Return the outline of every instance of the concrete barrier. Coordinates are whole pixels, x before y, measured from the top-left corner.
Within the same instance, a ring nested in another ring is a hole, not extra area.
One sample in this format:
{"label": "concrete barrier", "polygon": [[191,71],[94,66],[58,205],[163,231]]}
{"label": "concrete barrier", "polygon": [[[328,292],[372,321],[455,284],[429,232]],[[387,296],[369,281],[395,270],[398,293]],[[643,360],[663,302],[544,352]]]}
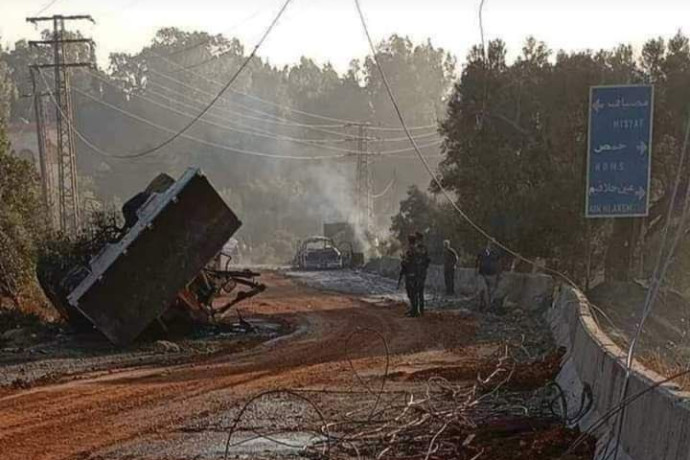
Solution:
{"label": "concrete barrier", "polygon": [[[547,315],[556,343],[568,349],[557,382],[564,390],[571,417],[579,408],[583,393],[590,387],[592,396],[591,409],[578,420],[572,421],[583,430],[593,430],[592,434],[598,439],[596,459],[613,458],[611,452],[615,444],[616,416],[611,417],[597,428],[597,423],[617,408],[625,376],[625,354],[600,328],[584,295],[572,287],[562,287]],[[667,383],[649,391],[627,405],[618,456],[618,460],[690,460],[690,393],[682,391],[673,383]],[[636,362],[633,367],[628,392],[629,397],[640,394],[657,383],[663,381],[663,377]]]}
{"label": "concrete barrier", "polygon": [[[544,310],[551,304],[554,285],[553,279],[549,275],[509,272],[505,272],[501,275],[495,294],[496,298],[502,299],[504,307],[518,307],[529,311]],[[455,284],[456,294],[467,297],[477,297],[483,282],[473,268],[456,268],[455,277]],[[397,279],[400,269],[400,259],[389,257],[373,259],[365,265],[365,270],[387,277]],[[445,283],[442,265],[431,265],[427,273],[426,286],[427,292],[441,294],[445,292]]]}
{"label": "concrete barrier", "polygon": [[[625,352],[612,341],[600,327],[584,294],[570,286],[560,286],[554,296],[554,280],[546,275],[514,273],[504,273],[496,293],[505,299],[504,304],[515,304],[526,310],[537,311],[547,305],[545,313],[556,343],[568,350],[556,381],[564,392],[569,419],[583,431],[590,431],[597,439],[596,460],[611,460],[615,444],[616,412],[625,377]],[[665,378],[635,361],[629,384],[628,397],[640,396],[627,404],[617,460],[690,460],[690,392],[682,391],[672,382],[653,387]],[[462,295],[476,295],[478,284],[473,269],[461,268],[456,271],[456,290]],[[370,262],[365,269],[388,277],[397,278],[399,270],[399,259],[383,258]],[[444,287],[442,266],[430,266],[427,279],[427,290],[442,291]]]}

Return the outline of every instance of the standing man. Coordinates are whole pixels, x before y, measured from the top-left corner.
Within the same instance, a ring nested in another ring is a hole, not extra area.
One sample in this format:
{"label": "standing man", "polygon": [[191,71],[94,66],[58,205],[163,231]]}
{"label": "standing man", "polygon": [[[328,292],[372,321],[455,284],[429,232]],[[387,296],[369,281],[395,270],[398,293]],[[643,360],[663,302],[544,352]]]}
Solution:
{"label": "standing man", "polygon": [[444,278],[446,290],[446,295],[451,296],[455,295],[454,285],[455,271],[458,260],[457,252],[451,247],[449,240],[444,240],[444,253],[443,258],[444,274]]}
{"label": "standing man", "polygon": [[424,243],[424,238],[421,232],[415,232],[416,242],[415,246],[416,250],[416,257],[418,277],[417,278],[417,301],[419,309],[419,314],[424,315],[424,291],[428,268],[431,260],[428,254],[428,251]]}
{"label": "standing man", "polygon": [[481,276],[484,282],[480,294],[480,310],[486,309],[492,309],[494,299],[493,297],[498,284],[500,273],[500,254],[489,239],[485,248],[478,254],[476,262],[476,273]]}
{"label": "standing man", "polygon": [[416,236],[412,234],[408,236],[408,246],[402,258],[398,283],[398,288],[404,276],[407,295],[410,302],[410,309],[407,313],[407,316],[416,317],[420,315],[418,299],[418,287],[419,283],[418,278],[419,273],[417,268],[417,264]]}

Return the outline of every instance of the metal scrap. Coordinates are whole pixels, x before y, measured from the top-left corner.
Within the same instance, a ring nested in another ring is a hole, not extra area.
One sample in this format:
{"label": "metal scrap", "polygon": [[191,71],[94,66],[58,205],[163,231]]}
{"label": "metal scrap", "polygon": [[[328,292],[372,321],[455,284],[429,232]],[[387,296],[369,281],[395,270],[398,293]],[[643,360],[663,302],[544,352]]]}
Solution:
{"label": "metal scrap", "polygon": [[[188,168],[177,181],[164,174],[156,177],[146,189],[136,195],[123,206],[125,224],[89,252],[88,261],[83,257],[61,259],[59,264],[52,263],[50,271],[39,264],[39,280],[45,292],[67,320],[74,324],[88,324],[100,331],[114,344],[124,345],[133,341],[154,321],[158,320],[171,307],[184,308],[192,320],[209,321],[240,301],[264,291],[265,286],[253,280],[260,274],[250,271],[224,270],[212,262],[219,254],[223,246],[242,224],[198,168]],[[236,293],[236,297],[218,309],[214,308],[214,299],[221,295],[227,295],[240,285],[250,289]]]}

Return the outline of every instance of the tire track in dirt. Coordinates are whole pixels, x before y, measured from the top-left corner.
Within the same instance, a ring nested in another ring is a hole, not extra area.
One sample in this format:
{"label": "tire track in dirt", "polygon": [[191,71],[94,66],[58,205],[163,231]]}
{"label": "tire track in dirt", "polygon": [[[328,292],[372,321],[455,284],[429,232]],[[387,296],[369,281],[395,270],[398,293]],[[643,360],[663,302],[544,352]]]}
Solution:
{"label": "tire track in dirt", "polygon": [[[130,440],[142,440],[149,436],[168,433],[193,418],[226,411],[248,395],[271,388],[323,385],[337,385],[349,371],[345,343],[350,335],[360,327],[375,328],[388,339],[392,363],[404,361],[407,354],[428,350],[457,349],[470,341],[475,327],[471,321],[449,313],[433,313],[422,319],[404,318],[402,307],[371,306],[354,297],[316,291],[296,284],[277,275],[267,275],[269,290],[253,305],[242,309],[243,316],[249,319],[262,316],[289,322],[304,331],[286,340],[237,353],[222,354],[181,365],[125,371],[22,391],[0,398],[0,457],[4,459],[74,459],[119,445]],[[385,358],[382,344],[369,336],[351,340],[349,354],[357,360],[357,369],[383,369]]]}

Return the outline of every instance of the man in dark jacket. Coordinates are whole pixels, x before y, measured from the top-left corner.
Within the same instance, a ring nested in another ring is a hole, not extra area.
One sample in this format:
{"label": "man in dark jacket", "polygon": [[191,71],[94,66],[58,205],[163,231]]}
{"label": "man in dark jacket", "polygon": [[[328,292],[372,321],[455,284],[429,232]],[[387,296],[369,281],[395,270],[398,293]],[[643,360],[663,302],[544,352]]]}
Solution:
{"label": "man in dark jacket", "polygon": [[498,249],[494,247],[490,239],[485,248],[477,255],[476,268],[477,274],[481,276],[483,283],[480,294],[480,309],[486,308],[493,309],[494,295],[497,288],[500,275],[500,259],[501,255]]}
{"label": "man in dark jacket", "polygon": [[417,290],[419,313],[423,316],[425,307],[424,291],[428,269],[431,260],[428,254],[428,251],[424,243],[424,235],[420,232],[415,232],[416,242],[415,246],[416,250],[416,259],[418,275],[418,283]]}
{"label": "man in dark jacket", "polygon": [[446,295],[451,296],[455,294],[454,286],[455,272],[458,260],[457,252],[451,247],[449,240],[445,240],[444,243],[443,262],[444,272],[444,278],[446,290]]}
{"label": "man in dark jacket", "polygon": [[420,315],[419,304],[419,281],[418,258],[416,246],[416,235],[408,235],[408,246],[402,257],[398,285],[400,285],[400,281],[404,278],[407,295],[410,302],[410,308],[406,316],[416,317]]}

